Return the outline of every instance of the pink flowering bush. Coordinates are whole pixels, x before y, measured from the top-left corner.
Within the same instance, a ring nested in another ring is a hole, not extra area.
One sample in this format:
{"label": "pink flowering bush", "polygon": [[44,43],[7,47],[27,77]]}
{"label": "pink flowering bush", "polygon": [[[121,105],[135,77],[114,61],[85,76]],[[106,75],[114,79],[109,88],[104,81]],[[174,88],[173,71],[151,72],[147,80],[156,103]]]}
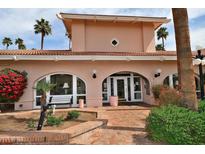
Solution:
{"label": "pink flowering bush", "polygon": [[27,73],[25,72],[21,72],[14,70],[10,68],[6,68],[0,71],[0,102],[15,102],[19,100],[19,98],[23,95],[23,91],[26,87],[27,83]]}

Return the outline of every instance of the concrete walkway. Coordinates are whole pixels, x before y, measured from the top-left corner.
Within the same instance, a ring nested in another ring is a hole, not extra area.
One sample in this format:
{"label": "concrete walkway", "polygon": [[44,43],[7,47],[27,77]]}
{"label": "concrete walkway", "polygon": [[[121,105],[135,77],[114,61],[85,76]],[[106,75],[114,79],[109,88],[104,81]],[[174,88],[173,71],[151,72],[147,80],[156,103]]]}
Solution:
{"label": "concrete walkway", "polygon": [[100,128],[93,130],[92,134],[83,138],[79,139],[73,140],[71,144],[101,144],[105,145],[116,144],[138,144],[142,145],[151,144],[156,144],[152,142],[147,138],[147,134],[145,131],[145,121],[150,111],[150,108],[146,107],[134,106],[125,106],[123,107],[106,107],[98,108],[98,118],[107,119],[108,119],[108,125],[103,128]]}

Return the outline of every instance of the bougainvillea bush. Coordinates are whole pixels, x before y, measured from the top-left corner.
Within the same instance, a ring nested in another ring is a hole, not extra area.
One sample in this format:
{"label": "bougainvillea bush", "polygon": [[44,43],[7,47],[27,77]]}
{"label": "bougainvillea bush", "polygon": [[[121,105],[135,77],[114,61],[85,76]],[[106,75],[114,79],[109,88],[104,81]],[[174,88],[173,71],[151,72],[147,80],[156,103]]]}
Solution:
{"label": "bougainvillea bush", "polygon": [[23,95],[23,92],[27,85],[27,74],[24,70],[24,72],[20,72],[16,70],[14,70],[10,68],[6,68],[0,71],[0,102],[14,102],[18,101],[21,96]]}

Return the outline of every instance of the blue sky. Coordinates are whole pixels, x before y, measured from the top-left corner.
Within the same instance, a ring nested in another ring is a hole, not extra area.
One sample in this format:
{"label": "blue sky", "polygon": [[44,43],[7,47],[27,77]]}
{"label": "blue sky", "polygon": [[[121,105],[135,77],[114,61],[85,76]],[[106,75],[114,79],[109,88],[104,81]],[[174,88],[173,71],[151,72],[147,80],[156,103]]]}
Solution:
{"label": "blue sky", "polygon": [[[77,9],[0,9],[0,20],[1,18],[0,27],[0,41],[2,41],[3,37],[9,37],[13,40],[19,37],[24,39],[26,45],[28,49],[37,48],[35,49],[40,49],[40,35],[34,34],[33,26],[36,19],[44,18],[49,21],[52,26],[52,35],[46,37],[45,40],[44,49],[68,49],[69,44],[67,39],[65,35],[65,29],[63,23],[55,15],[60,12],[73,13],[82,13],[103,14],[126,15],[147,16],[166,17],[172,19],[171,9],[141,9],[143,8],[137,9],[124,9],[126,8],[121,9],[117,8],[109,9],[98,8],[94,9],[95,8],[89,9],[90,8],[82,9]],[[205,47],[205,9],[188,9],[189,20],[190,26],[190,33],[192,50],[196,50],[195,49],[197,45]],[[175,43],[173,22],[173,21],[163,26],[168,27],[169,35],[166,41],[166,49],[171,51],[175,50]],[[9,49],[16,49],[16,45],[12,45]],[[5,47],[0,44],[0,49],[5,49]]]}

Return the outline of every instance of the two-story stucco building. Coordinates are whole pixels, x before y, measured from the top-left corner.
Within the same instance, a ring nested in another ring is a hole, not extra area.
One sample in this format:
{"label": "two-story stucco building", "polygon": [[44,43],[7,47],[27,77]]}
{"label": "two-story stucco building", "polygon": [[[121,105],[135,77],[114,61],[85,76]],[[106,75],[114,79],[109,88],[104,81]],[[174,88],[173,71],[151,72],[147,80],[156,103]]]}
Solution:
{"label": "two-story stucco building", "polygon": [[[178,84],[176,75],[177,71],[176,58],[176,52],[166,51],[155,51],[155,30],[163,24],[171,21],[167,18],[151,17],[129,16],[95,15],[79,14],[71,14],[61,13],[56,16],[64,23],[72,48],[69,50],[56,51],[52,50],[30,50],[20,51],[22,50],[8,51],[5,50],[0,52],[0,69],[8,67],[23,71],[24,69],[28,74],[28,85],[23,96],[15,105],[15,110],[23,110],[39,108],[40,104],[40,92],[34,89],[37,83],[44,80],[49,81],[56,84],[55,89],[51,90],[48,95],[56,98],[59,102],[67,96],[72,96],[72,107],[78,107],[78,100],[83,98],[88,107],[94,107],[101,106],[109,102],[109,96],[118,96],[119,100],[127,103],[138,102],[144,102],[150,104],[154,104],[154,99],[150,88],[155,84],[169,84],[172,88]],[[199,89],[198,78],[196,74],[197,89]],[[158,73],[159,77],[155,77],[156,73]]]}

